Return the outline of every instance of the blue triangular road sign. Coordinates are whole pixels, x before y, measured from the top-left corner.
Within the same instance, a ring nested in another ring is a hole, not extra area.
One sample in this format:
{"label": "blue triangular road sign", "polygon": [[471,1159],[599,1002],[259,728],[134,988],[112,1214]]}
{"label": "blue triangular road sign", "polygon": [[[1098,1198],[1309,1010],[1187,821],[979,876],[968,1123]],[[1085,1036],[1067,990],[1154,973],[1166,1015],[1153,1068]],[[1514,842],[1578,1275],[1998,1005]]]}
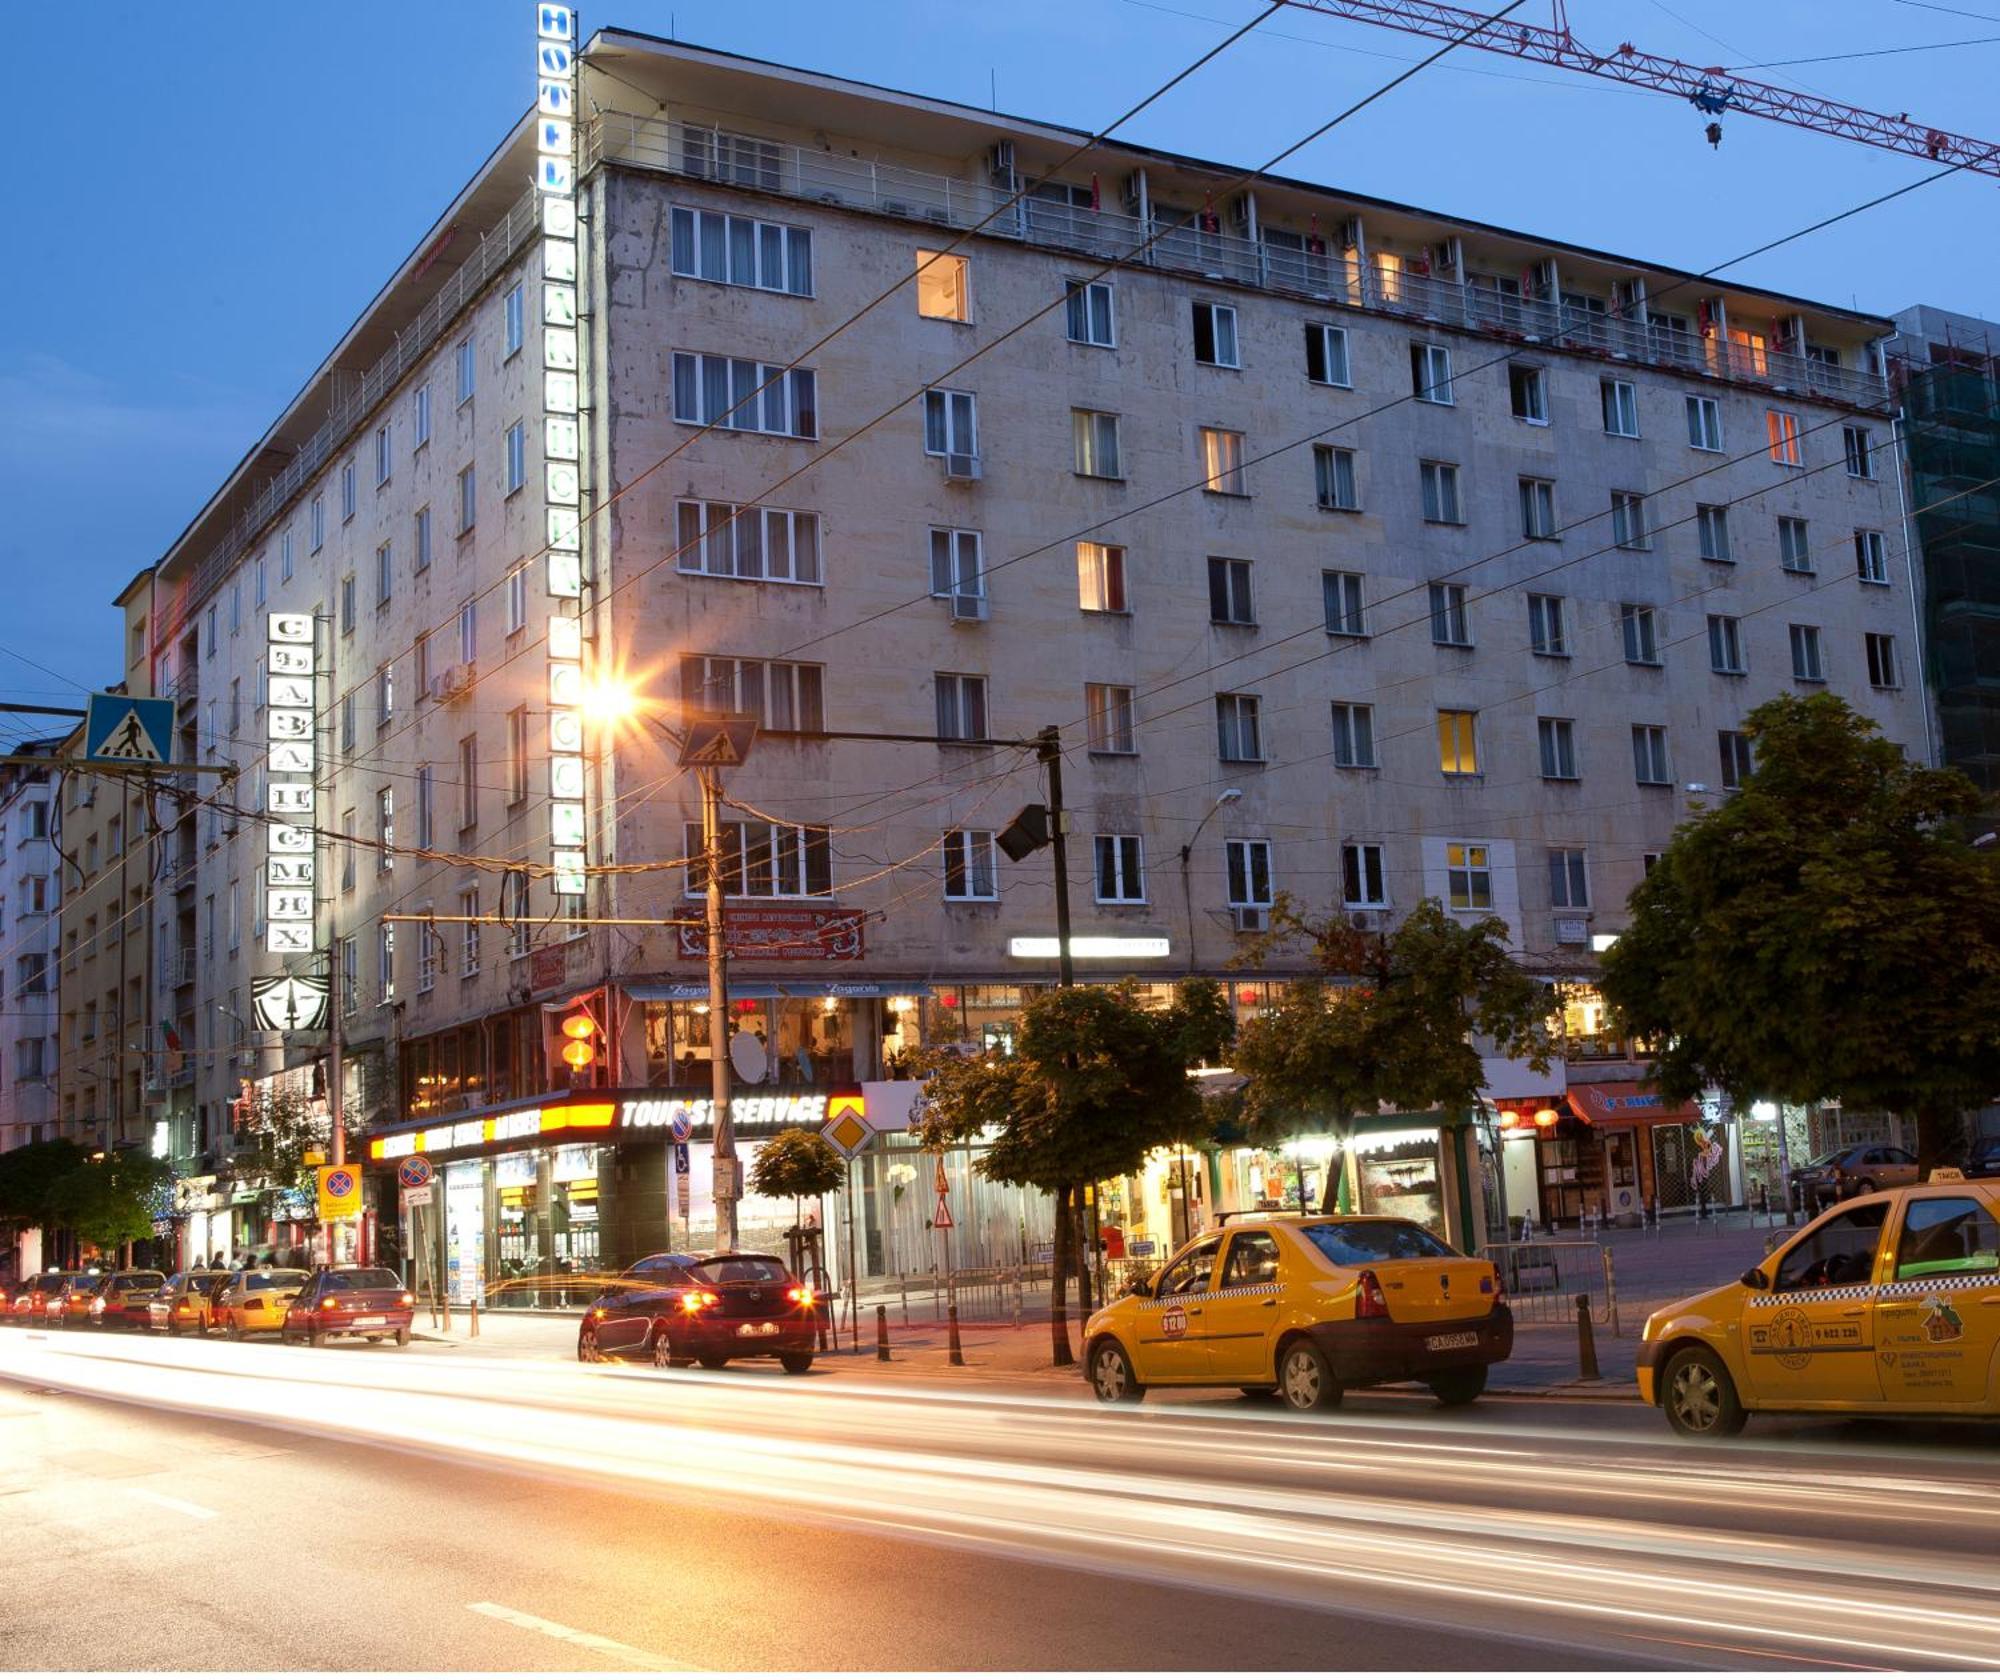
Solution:
{"label": "blue triangular road sign", "polygon": [[175,701],[93,692],[89,697],[84,736],[84,760],[93,762],[134,765],[163,764],[171,761],[176,705]]}

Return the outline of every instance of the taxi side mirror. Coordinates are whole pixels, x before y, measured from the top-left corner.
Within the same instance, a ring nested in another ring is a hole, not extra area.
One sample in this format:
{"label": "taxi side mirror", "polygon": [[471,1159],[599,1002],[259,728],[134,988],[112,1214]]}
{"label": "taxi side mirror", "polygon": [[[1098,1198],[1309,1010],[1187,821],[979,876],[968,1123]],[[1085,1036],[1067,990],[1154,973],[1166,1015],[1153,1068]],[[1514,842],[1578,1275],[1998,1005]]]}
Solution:
{"label": "taxi side mirror", "polygon": [[1766,1292],[1770,1284],[1761,1268],[1751,1268],[1743,1273],[1739,1280],[1741,1286],[1756,1292]]}
{"label": "taxi side mirror", "polygon": [[1154,1288],[1154,1279],[1149,1276],[1142,1276],[1132,1280],[1127,1289],[1129,1295],[1144,1298],[1151,1298]]}

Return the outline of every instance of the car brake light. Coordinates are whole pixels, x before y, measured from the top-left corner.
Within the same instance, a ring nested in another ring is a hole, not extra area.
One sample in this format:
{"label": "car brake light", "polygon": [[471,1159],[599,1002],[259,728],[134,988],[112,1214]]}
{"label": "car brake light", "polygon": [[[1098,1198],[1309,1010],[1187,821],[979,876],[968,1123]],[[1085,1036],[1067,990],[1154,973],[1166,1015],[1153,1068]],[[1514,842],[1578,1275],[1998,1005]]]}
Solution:
{"label": "car brake light", "polygon": [[404,1292],[399,1297],[399,1301],[402,1306],[411,1307],[415,1306],[415,1299],[412,1293]]}
{"label": "car brake light", "polygon": [[718,1297],[710,1292],[698,1290],[690,1290],[683,1295],[681,1305],[684,1313],[692,1314],[718,1304]]}
{"label": "car brake light", "polygon": [[336,1310],[339,1306],[339,1300],[334,1297],[329,1297],[322,1300],[319,1305],[322,1310]]}
{"label": "car brake light", "polygon": [[1389,1309],[1385,1294],[1375,1274],[1370,1270],[1362,1270],[1357,1278],[1355,1318],[1385,1318],[1389,1316]]}
{"label": "car brake light", "polygon": [[791,1300],[799,1305],[809,1307],[815,1305],[816,1297],[814,1290],[808,1286],[798,1286],[790,1289],[787,1294]]}

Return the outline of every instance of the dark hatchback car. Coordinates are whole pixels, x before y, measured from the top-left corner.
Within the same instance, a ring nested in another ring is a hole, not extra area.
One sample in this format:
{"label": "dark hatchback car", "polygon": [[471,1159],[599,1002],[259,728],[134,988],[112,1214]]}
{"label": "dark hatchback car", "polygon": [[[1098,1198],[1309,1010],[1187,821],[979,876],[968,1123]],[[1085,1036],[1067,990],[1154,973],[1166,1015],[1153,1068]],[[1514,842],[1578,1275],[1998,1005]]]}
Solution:
{"label": "dark hatchback car", "polygon": [[1863,1144],[1830,1151],[1806,1165],[1791,1172],[1794,1201],[1809,1210],[1854,1196],[1915,1184],[1918,1180],[1918,1161],[1909,1151],[1889,1145]]}
{"label": "dark hatchback car", "polygon": [[319,1269],[289,1304],[280,1329],[281,1343],[303,1338],[313,1347],[323,1347],[333,1336],[357,1336],[376,1343],[392,1337],[399,1346],[407,1346],[412,1338],[414,1296],[406,1291],[395,1273],[385,1268],[345,1267]]}
{"label": "dark hatchback car", "polygon": [[1973,1141],[1961,1169],[1967,1178],[2000,1178],[2000,1136],[1991,1136]]}
{"label": "dark hatchback car", "polygon": [[788,1373],[804,1373],[813,1363],[819,1309],[814,1290],[794,1278],[781,1261],[769,1255],[735,1252],[651,1255],[605,1286],[586,1312],[579,1330],[578,1359],[587,1363],[614,1358],[649,1358],[658,1366],[694,1364],[718,1370],[735,1358],[776,1357]]}

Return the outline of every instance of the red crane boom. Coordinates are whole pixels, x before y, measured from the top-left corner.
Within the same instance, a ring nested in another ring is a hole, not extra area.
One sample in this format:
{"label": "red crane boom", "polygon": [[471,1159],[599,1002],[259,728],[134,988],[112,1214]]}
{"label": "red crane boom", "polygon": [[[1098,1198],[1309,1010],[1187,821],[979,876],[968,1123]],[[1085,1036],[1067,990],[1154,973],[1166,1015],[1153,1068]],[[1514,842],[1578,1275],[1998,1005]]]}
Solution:
{"label": "red crane boom", "polygon": [[[1286,0],[1296,8],[1387,27],[1682,96],[1713,119],[1728,111],[1788,123],[2000,178],[2000,145],[1947,132],[1913,120],[1905,113],[1891,117],[1797,90],[1741,78],[1718,67],[1699,67],[1639,50],[1628,42],[1603,55],[1579,44],[1569,31],[1558,0],[1555,29],[1489,19],[1487,14],[1429,0]],[[1719,140],[1719,128],[1711,122],[1710,140]]]}

